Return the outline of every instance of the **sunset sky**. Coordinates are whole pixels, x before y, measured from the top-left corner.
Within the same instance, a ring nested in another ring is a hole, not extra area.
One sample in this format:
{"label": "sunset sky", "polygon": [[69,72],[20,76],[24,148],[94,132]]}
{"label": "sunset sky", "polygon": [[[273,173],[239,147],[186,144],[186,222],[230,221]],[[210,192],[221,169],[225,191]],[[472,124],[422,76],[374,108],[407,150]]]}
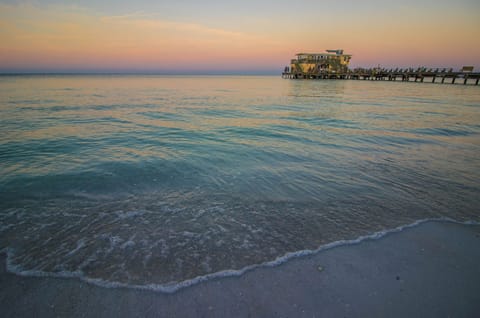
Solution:
{"label": "sunset sky", "polygon": [[277,74],[297,52],[321,52],[327,49],[341,48],[353,55],[351,66],[396,66],[459,67],[473,64],[480,71],[480,0],[405,0],[401,1],[361,0],[328,1],[320,0],[289,0],[198,1],[190,0],[158,1],[139,0],[135,1],[56,1],[16,1],[0,0],[0,72],[128,72]]}

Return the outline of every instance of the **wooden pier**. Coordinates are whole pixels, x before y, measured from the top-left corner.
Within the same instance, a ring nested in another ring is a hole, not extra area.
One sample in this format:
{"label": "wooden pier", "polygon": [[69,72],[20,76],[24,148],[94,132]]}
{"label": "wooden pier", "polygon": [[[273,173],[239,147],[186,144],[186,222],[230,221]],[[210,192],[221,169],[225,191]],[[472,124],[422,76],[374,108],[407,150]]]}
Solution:
{"label": "wooden pier", "polygon": [[473,67],[465,67],[459,71],[454,71],[451,69],[433,69],[419,68],[415,69],[411,68],[403,69],[383,69],[378,68],[366,69],[360,68],[344,72],[340,72],[319,70],[316,71],[312,70],[306,72],[302,71],[291,71],[286,69],[282,74],[282,78],[295,79],[335,79],[364,80],[387,81],[420,82],[456,84],[455,83],[467,85],[467,84],[478,85],[480,78],[480,73],[473,71]]}

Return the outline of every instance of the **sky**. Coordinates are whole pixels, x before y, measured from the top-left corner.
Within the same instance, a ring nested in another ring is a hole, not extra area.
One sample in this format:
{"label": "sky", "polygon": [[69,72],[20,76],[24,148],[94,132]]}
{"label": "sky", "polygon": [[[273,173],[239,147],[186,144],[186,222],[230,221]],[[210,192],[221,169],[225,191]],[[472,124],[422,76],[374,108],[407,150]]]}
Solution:
{"label": "sky", "polygon": [[351,67],[369,67],[379,65],[383,67],[452,67],[457,69],[465,65],[472,65],[480,72],[480,0],[404,0],[400,1],[376,0],[276,0],[216,1],[212,0],[130,1],[95,1],[91,0],[75,1],[41,0],[33,1],[0,0],[0,72],[132,72],[193,74],[197,73],[278,74],[298,52],[322,52],[327,49],[343,49],[352,56]]}

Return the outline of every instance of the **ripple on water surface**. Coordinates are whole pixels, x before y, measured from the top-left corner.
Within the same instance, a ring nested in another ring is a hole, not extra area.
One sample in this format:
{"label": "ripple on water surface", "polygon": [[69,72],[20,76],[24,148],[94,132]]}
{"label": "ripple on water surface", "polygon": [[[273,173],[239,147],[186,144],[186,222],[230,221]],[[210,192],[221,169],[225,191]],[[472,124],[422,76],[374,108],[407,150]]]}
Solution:
{"label": "ripple on water surface", "polygon": [[276,259],[288,253],[314,249],[334,241],[351,239],[429,218],[451,218],[459,221],[478,220],[479,169],[480,93],[477,87],[358,81],[293,81],[272,77],[58,76],[0,77],[0,164],[0,249],[8,251],[10,270],[26,273],[69,275],[118,284],[144,286],[169,284],[228,270],[237,270]]}

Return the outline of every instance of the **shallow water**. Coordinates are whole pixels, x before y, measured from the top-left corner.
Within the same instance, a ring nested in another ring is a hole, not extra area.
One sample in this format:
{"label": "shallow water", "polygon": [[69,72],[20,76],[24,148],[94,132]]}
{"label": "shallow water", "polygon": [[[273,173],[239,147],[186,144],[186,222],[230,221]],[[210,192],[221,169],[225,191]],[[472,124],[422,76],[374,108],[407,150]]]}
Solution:
{"label": "shallow water", "polygon": [[9,251],[9,269],[20,273],[69,275],[127,285],[170,285],[213,273],[271,261],[286,254],[319,247],[330,242],[350,239],[424,219],[446,217],[460,221],[479,221],[480,167],[480,88],[473,86],[357,81],[320,81],[284,80],[278,77],[213,76],[208,77],[119,76],[64,75],[60,76],[0,76],[0,250]]}

